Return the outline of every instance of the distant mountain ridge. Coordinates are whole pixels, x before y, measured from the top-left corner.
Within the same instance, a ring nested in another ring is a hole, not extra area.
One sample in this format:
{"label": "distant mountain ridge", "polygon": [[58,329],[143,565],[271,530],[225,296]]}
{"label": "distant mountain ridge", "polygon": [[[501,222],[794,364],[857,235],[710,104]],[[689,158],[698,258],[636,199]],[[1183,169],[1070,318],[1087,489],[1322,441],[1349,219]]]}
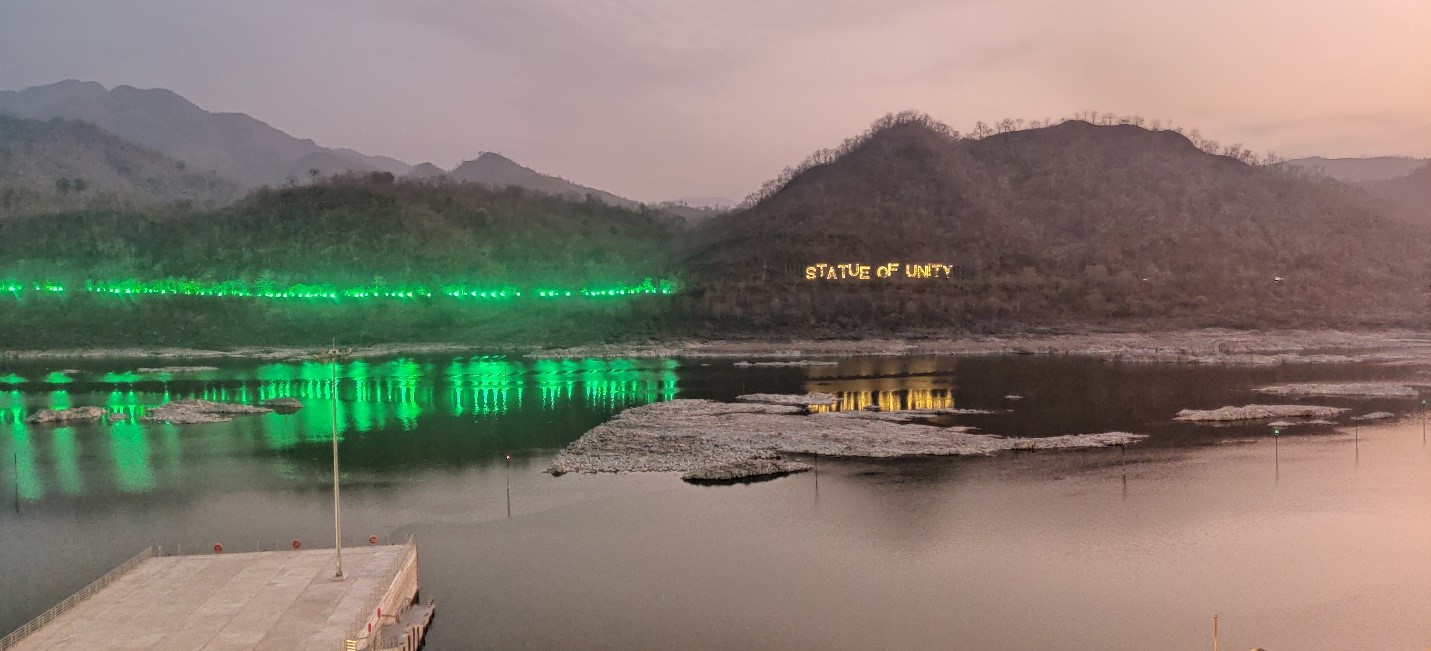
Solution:
{"label": "distant mountain ridge", "polygon": [[1428,163],[1428,159],[1400,156],[1388,157],[1340,158],[1311,157],[1289,160],[1284,164],[1310,170],[1317,170],[1331,178],[1348,183],[1362,183],[1388,180],[1407,175]]}
{"label": "distant mountain ridge", "polygon": [[608,192],[585,186],[557,177],[543,174],[523,166],[500,154],[493,152],[484,152],[476,159],[466,161],[446,175],[453,181],[481,183],[493,187],[518,186],[551,195],[579,199],[591,196],[609,205],[627,208],[639,207],[641,203]]}
{"label": "distant mountain ridge", "polygon": [[[546,194],[582,200],[589,196],[609,205],[635,209],[643,203],[527,168],[496,152],[486,152],[448,172],[430,162],[413,165],[388,157],[367,155],[350,149],[323,147],[311,140],[297,138],[246,114],[208,111],[168,89],[140,89],[125,85],[109,89],[96,82],[68,80],[14,91],[0,91],[0,113],[35,120],[66,119],[90,123],[136,145],[185,164],[190,172],[213,172],[243,189],[308,183],[312,178],[349,174],[386,173],[398,178],[482,183],[491,187],[517,186]],[[719,197],[664,204],[658,208],[696,222],[734,203]]]}
{"label": "distant mountain ridge", "polygon": [[242,192],[236,185],[211,173],[196,173],[184,164],[134,144],[89,123],[58,119],[39,121],[0,114],[0,212],[89,206],[96,203],[193,201],[198,202],[225,202],[235,198]]}
{"label": "distant mountain ridge", "polygon": [[351,150],[322,147],[311,140],[296,138],[246,114],[210,112],[167,89],[140,89],[123,85],[108,90],[97,82],[65,81],[13,91],[0,91],[0,112],[40,120],[59,118],[89,122],[124,139],[184,163],[195,170],[214,171],[244,187],[283,184],[291,180],[304,180],[314,168],[324,175],[348,171],[387,172],[400,176],[409,173],[411,166],[391,158],[364,155]]}

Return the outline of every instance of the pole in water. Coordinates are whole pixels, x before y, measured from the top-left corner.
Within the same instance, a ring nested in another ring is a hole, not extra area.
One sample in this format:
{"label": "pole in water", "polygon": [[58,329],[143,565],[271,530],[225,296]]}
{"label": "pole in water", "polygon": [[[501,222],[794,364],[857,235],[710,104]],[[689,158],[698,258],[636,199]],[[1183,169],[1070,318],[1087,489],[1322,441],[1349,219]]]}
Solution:
{"label": "pole in water", "polygon": [[507,517],[511,518],[511,504],[510,481],[510,466],[511,454],[506,452],[506,462],[505,473],[506,491],[507,513]]}
{"label": "pole in water", "polygon": [[1122,498],[1126,500],[1128,493],[1128,481],[1126,469],[1126,445],[1120,445],[1120,463],[1122,486]]}
{"label": "pole in water", "polygon": [[1280,479],[1280,429],[1273,429],[1274,441],[1274,483],[1277,483]]}
{"label": "pole in water", "polygon": [[20,489],[19,478],[20,474],[18,458],[18,453],[14,453],[14,460],[15,477],[14,486],[14,507],[17,514],[20,512]]}
{"label": "pole in water", "polygon": [[1213,620],[1213,651],[1219,651],[1218,619],[1218,615],[1214,613]]}

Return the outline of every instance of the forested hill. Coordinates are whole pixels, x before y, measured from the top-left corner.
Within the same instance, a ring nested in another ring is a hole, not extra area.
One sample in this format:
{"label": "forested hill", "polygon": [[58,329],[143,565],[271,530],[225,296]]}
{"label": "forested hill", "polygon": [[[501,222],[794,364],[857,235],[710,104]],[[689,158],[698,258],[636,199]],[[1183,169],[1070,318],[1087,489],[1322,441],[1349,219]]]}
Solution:
{"label": "forested hill", "polygon": [[99,205],[120,205],[188,201],[196,203],[229,201],[241,194],[235,185],[210,173],[195,173],[179,162],[133,144],[88,123],[58,119],[46,121],[31,120],[0,114],[0,215]]}
{"label": "forested hill", "polygon": [[310,186],[261,190],[231,205],[207,211],[165,208],[142,211],[91,210],[0,220],[0,276],[46,279],[115,278],[268,278],[279,283],[365,284],[378,277],[392,283],[469,281],[502,284],[569,286],[623,281],[668,273],[661,260],[680,227],[680,219],[650,210],[628,210],[593,201],[576,202],[516,188],[493,189],[477,184],[394,182],[390,175],[374,174],[332,178]]}
{"label": "forested hill", "polygon": [[[1383,213],[1389,208],[1344,184],[1204,152],[1181,134],[1129,125],[1097,126],[1081,121],[965,139],[921,115],[887,118],[840,150],[821,154],[767,190],[752,206],[699,226],[682,258],[689,275],[688,310],[720,328],[909,327],[997,328],[1099,323],[1122,327],[1158,325],[1304,326],[1423,322],[1427,311],[1427,232]],[[821,263],[875,266],[891,262],[940,264],[930,278],[908,279],[905,267],[888,279],[807,280],[807,267]]]}
{"label": "forested hill", "polygon": [[674,276],[664,261],[682,220],[650,209],[629,210],[594,201],[572,201],[512,187],[497,190],[478,184],[394,182],[389,174],[373,174],[324,180],[310,186],[261,191],[219,209],[86,210],[0,219],[0,348],[142,345],[304,345],[338,339],[345,342],[460,341],[469,343],[572,342],[655,333],[669,301],[614,295],[616,289],[643,288],[643,294]]}

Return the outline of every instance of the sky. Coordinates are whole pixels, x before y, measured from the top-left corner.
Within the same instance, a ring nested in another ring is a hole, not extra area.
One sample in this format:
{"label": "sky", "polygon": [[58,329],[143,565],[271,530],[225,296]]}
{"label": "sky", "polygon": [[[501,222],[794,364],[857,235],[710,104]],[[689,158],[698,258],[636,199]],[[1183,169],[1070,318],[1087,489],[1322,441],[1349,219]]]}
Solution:
{"label": "sky", "polygon": [[0,0],[0,89],[16,89],[68,79],[173,90],[208,110],[244,112],[298,137],[416,163],[428,160],[446,168],[493,150],[540,171],[647,202],[690,196],[742,197],[817,149],[834,146],[886,113],[914,108],[965,132],[980,120],[1057,118],[1092,110],[1168,121],[1224,142],[1285,156],[1431,155],[1431,2],[1421,0],[824,0],[128,0]]}

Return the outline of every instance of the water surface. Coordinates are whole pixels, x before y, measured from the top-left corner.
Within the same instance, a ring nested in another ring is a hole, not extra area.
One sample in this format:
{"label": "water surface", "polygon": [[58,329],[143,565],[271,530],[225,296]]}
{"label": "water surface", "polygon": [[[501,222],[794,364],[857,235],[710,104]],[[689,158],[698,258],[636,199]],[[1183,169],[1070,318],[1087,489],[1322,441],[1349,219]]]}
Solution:
{"label": "water surface", "polygon": [[[330,436],[335,405],[342,435],[344,544],[415,535],[420,543],[424,594],[438,600],[439,612],[428,648],[1207,648],[1213,612],[1220,614],[1225,648],[1424,648],[1431,639],[1431,532],[1423,521],[1431,493],[1420,419],[1382,428],[1311,429],[1274,441],[1262,425],[1217,428],[1171,422],[1177,409],[1270,401],[1249,389],[1287,381],[1403,377],[1412,370],[1357,365],[1235,368],[1117,363],[1076,357],[856,358],[809,368],[742,367],[703,360],[533,360],[480,356],[353,360],[334,367],[315,363],[237,363],[198,373],[137,373],[138,361],[13,364],[0,370],[0,478],[15,496],[0,514],[0,630],[16,627],[148,544],[191,553],[221,542],[231,550],[332,545]],[[821,459],[819,472],[753,485],[695,488],[670,475],[548,476],[542,472],[559,448],[626,407],[679,397],[725,399],[756,392],[836,392],[843,408],[985,407],[1003,413],[952,419],[996,434],[1037,436],[1122,430],[1152,435],[1144,445],[1121,449],[872,463]],[[297,414],[250,417],[219,425],[175,426],[137,422],[148,409],[179,396],[243,402],[294,396],[307,406]],[[23,417],[37,408],[100,405],[136,420],[60,427],[24,425]],[[1418,400],[1316,401],[1366,410],[1419,410]]]}

